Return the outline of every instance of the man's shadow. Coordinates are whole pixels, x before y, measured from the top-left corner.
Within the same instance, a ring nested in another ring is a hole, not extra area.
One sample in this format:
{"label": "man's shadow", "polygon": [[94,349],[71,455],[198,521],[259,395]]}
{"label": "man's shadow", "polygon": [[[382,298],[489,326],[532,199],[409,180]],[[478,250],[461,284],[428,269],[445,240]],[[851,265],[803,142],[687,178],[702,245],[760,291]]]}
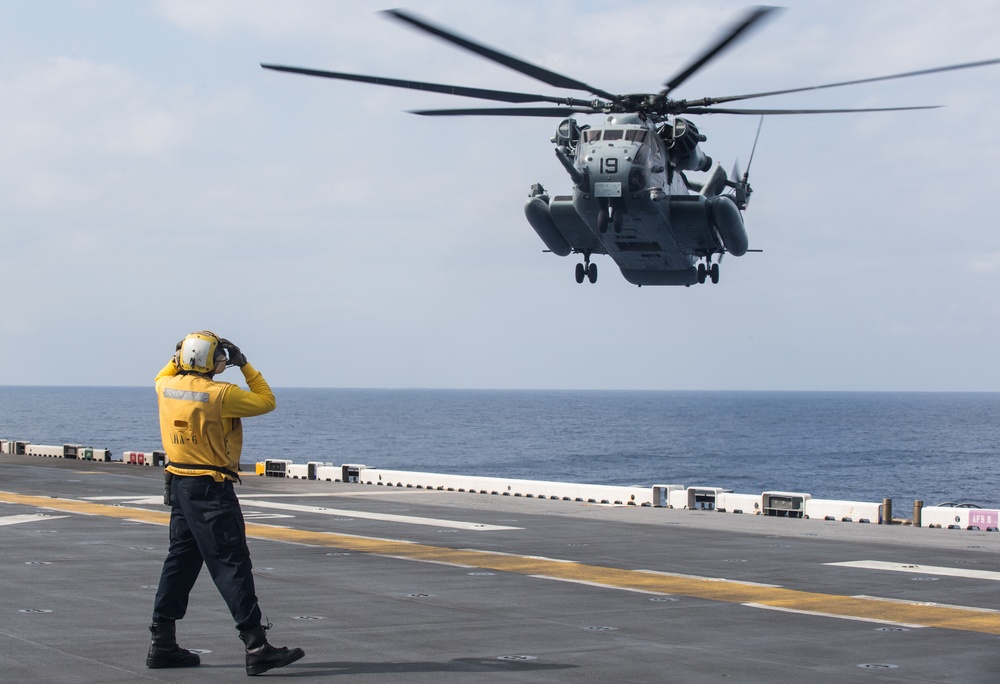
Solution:
{"label": "man's shadow", "polygon": [[390,662],[363,662],[341,661],[315,662],[299,662],[282,669],[269,671],[269,675],[279,674],[287,676],[309,677],[358,674],[406,674],[444,672],[451,673],[493,673],[542,671],[575,668],[576,665],[560,663],[543,663],[526,656],[511,656],[507,658],[494,657],[460,658],[442,662],[430,661]]}

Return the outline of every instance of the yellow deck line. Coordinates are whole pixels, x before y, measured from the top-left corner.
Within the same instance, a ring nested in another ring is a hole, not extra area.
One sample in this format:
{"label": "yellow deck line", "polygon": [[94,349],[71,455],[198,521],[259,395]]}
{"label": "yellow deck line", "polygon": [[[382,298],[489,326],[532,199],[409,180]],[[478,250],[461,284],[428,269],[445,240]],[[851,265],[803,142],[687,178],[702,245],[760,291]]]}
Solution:
{"label": "yellow deck line", "polygon": [[[1000,635],[1000,612],[986,612],[981,609],[911,603],[894,600],[826,594],[708,578],[686,577],[510,554],[447,548],[403,541],[276,527],[251,523],[246,526],[248,536],[275,541],[328,547],[408,560],[432,562],[543,577],[611,588],[658,594],[686,596],[731,603],[754,604],[793,611]],[[169,513],[66,499],[24,495],[0,491],[0,502],[33,506],[52,510],[165,524],[169,521]]]}

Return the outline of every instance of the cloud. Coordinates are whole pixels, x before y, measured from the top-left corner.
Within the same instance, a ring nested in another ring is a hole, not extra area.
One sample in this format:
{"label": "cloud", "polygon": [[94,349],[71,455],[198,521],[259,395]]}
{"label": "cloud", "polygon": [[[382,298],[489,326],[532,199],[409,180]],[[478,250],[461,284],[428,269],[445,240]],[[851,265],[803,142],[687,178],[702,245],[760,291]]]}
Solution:
{"label": "cloud", "polygon": [[214,41],[241,35],[253,35],[266,41],[331,39],[345,35],[349,30],[342,19],[345,15],[356,14],[365,4],[372,6],[365,11],[372,12],[384,7],[370,2],[351,3],[350,9],[342,3],[323,0],[296,0],[292,2],[275,2],[268,0],[156,0],[155,11],[170,23],[183,30]]}
{"label": "cloud", "polygon": [[77,203],[99,199],[115,181],[115,170],[133,161],[161,157],[177,147],[190,133],[189,120],[184,111],[190,99],[189,94],[159,90],[123,67],[82,58],[56,57],[22,64],[0,80],[0,94],[9,104],[0,115],[0,143],[5,151],[5,162],[0,168],[5,202],[16,205],[48,206],[62,202]]}
{"label": "cloud", "polygon": [[970,259],[967,264],[967,268],[970,272],[977,273],[995,273],[1000,272],[1000,251],[994,251],[980,254]]}

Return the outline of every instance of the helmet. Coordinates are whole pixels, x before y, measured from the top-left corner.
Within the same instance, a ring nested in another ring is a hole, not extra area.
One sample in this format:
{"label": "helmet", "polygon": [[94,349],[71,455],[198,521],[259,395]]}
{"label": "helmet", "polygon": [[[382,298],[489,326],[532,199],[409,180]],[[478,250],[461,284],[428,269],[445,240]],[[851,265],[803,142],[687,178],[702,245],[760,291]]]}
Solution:
{"label": "helmet", "polygon": [[219,348],[220,338],[209,330],[188,334],[178,346],[177,361],[178,365],[182,370],[199,373],[213,373],[215,369],[216,357],[220,355],[225,359],[225,351]]}

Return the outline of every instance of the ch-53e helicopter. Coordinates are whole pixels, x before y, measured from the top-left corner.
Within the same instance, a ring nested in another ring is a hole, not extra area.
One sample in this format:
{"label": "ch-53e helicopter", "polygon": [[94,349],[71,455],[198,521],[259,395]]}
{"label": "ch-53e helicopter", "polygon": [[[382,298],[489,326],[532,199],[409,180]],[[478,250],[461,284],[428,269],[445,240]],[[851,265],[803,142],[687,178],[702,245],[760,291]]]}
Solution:
{"label": "ch-53e helicopter", "polygon": [[[421,110],[411,113],[428,116],[505,116],[562,118],[552,140],[556,155],[573,182],[572,194],[550,197],[540,184],[533,185],[525,207],[526,217],[550,252],[560,256],[583,255],[574,272],[578,283],[597,280],[597,265],[590,260],[595,253],[611,256],[627,281],[637,285],[685,285],[718,281],[722,254],[741,256],[750,251],[742,214],[750,200],[749,170],[754,151],[743,174],[736,165],[730,176],[699,148],[706,138],[692,121],[679,115],[725,114],[762,116],[773,115],[890,111],[933,108],[924,106],[846,109],[747,109],[716,106],[741,100],[909,77],[1000,63],[1000,58],[875,77],[765,92],[688,100],[671,98],[670,93],[778,8],[752,7],[733,24],[719,38],[654,93],[615,94],[524,61],[461,36],[400,9],[385,10],[386,15],[554,87],[587,92],[593,99],[529,94],[396,79],[261,63],[265,69],[518,104],[549,103],[557,106]],[[601,125],[583,125],[570,115],[598,113],[607,117]],[[690,181],[685,172],[708,172],[701,182]]]}

